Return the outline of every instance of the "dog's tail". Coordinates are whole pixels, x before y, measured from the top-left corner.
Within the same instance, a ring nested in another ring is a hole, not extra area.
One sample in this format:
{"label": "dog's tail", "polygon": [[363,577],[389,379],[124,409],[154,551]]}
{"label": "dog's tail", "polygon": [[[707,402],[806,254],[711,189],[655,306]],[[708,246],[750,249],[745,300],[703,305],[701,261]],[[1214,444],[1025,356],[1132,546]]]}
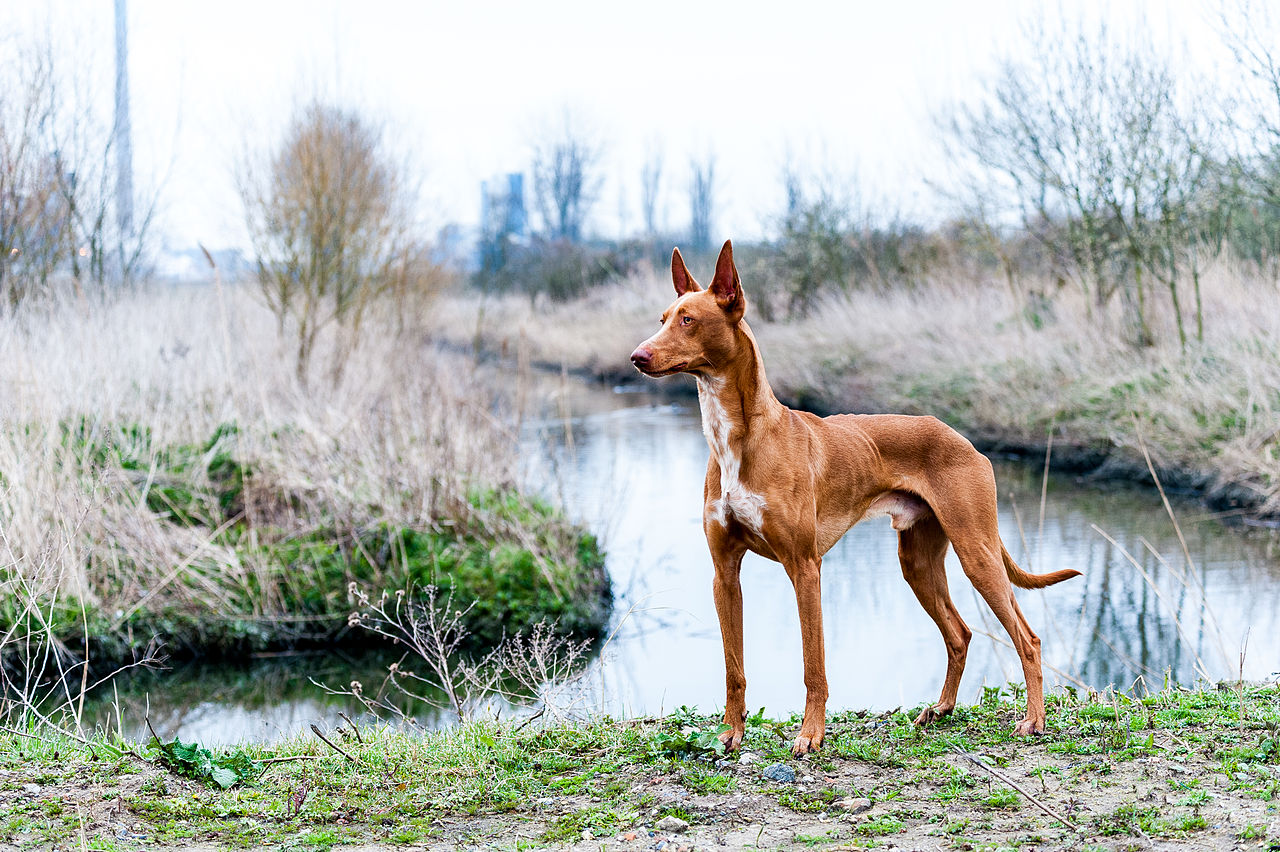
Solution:
{"label": "dog's tail", "polygon": [[1031,574],[1024,571],[1015,563],[1006,548],[1002,545],[1002,556],[1005,569],[1010,581],[1017,587],[1027,589],[1040,589],[1080,575],[1081,572],[1070,569],[1065,569],[1044,574]]}

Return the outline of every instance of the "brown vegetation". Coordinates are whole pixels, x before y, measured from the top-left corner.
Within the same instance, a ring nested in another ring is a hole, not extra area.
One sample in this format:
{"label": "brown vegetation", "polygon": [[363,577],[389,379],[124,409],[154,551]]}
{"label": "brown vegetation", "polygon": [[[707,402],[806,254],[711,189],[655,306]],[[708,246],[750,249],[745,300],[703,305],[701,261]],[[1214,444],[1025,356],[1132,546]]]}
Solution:
{"label": "brown vegetation", "polygon": [[[1240,504],[1267,516],[1280,510],[1280,315],[1277,283],[1248,264],[1220,260],[1204,271],[1205,340],[1180,344],[1170,303],[1152,307],[1147,323],[1154,332],[1151,346],[1133,347],[1121,332],[1128,320],[1119,301],[1100,307],[1084,294],[1041,279],[1031,288],[1053,295],[1036,301],[1001,285],[994,272],[957,266],[929,275],[912,288],[855,290],[824,296],[808,317],[785,322],[762,322],[768,300],[785,300],[784,269],[771,269],[742,251],[749,312],[779,398],[820,411],[932,413],[984,444],[1041,453],[1052,436],[1057,463],[1127,477],[1147,477],[1138,442],[1144,440],[1166,482],[1201,491],[1225,508]],[[560,367],[580,368],[615,381],[633,376],[627,353],[651,333],[671,286],[663,276],[645,275],[600,288],[569,304],[531,304],[524,298],[485,299],[482,313],[473,298],[455,296],[443,301],[434,318],[436,335]]]}

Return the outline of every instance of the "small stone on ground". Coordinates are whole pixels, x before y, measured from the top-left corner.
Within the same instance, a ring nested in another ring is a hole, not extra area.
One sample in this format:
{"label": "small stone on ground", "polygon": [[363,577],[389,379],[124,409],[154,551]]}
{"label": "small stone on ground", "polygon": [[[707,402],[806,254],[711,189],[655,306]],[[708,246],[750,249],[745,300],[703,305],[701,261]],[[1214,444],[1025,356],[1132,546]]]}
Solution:
{"label": "small stone on ground", "polygon": [[686,831],[689,827],[689,823],[677,817],[668,815],[660,820],[655,824],[655,829],[659,831],[666,831],[678,833]]}
{"label": "small stone on ground", "polygon": [[785,783],[791,783],[796,781],[796,774],[794,770],[782,763],[776,763],[763,770],[763,775],[773,780]]}

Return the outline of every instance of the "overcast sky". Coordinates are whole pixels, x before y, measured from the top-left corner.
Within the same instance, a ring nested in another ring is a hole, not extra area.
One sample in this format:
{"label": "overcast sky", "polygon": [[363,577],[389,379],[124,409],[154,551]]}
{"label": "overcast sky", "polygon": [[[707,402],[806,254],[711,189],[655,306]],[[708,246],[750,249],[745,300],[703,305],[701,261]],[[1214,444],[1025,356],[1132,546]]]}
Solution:
{"label": "overcast sky", "polygon": [[[497,3],[262,0],[197,4],[167,0],[127,0],[137,185],[163,181],[160,232],[174,248],[200,241],[213,247],[242,243],[242,216],[232,177],[240,153],[277,137],[295,103],[316,93],[384,121],[422,175],[432,225],[477,222],[481,179],[528,166],[530,140],[568,110],[594,131],[606,151],[603,193],[592,214],[592,230],[608,237],[639,229],[639,174],[648,150],[664,152],[663,220],[672,231],[688,225],[689,158],[712,152],[717,157],[716,236],[757,237],[782,205],[780,170],[789,153],[807,171],[858,180],[864,195],[912,218],[936,218],[940,203],[927,181],[945,178],[945,163],[930,118],[952,98],[971,96],[1000,53],[1017,52],[1019,20],[1040,5],[1012,0],[738,3],[651,2],[626,5],[588,0]],[[0,32],[19,38],[45,30],[109,84],[113,41],[112,3],[102,0],[40,3],[0,0]],[[1216,42],[1201,0],[1118,1],[1084,6],[1126,20],[1142,14],[1161,39],[1186,44],[1195,62],[1217,62]]]}

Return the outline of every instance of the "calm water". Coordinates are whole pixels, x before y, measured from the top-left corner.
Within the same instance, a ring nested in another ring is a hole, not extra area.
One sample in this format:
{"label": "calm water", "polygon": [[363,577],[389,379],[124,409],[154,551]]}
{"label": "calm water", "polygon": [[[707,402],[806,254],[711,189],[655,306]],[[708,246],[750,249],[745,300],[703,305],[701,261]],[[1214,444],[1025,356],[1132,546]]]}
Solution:
{"label": "calm water", "polygon": [[[1008,549],[1026,570],[1078,569],[1085,575],[1042,591],[1018,591],[1022,608],[1043,642],[1046,685],[1133,686],[1230,678],[1266,679],[1280,670],[1280,547],[1275,536],[1225,527],[1194,504],[1174,505],[1191,557],[1190,565],[1157,495],[1113,485],[1091,486],[1051,475],[1042,519],[1039,465],[999,462],[1000,524]],[[578,707],[627,716],[657,713],[687,704],[712,711],[723,703],[722,653],[711,595],[711,565],[700,526],[701,490],[708,451],[700,430],[696,399],[593,387],[570,381],[546,383],[521,431],[528,480],[597,532],[605,545],[617,601],[613,636],[589,668]],[[946,667],[941,637],[900,576],[894,534],[886,517],[857,526],[829,553],[824,562],[823,599],[831,709],[908,706],[936,699]],[[158,732],[211,743],[276,738],[307,730],[308,723],[336,724],[338,710],[309,679],[344,685],[354,677],[370,682],[386,661],[328,653],[285,660],[264,660],[240,669],[196,667],[126,681],[119,692],[127,729],[139,735],[145,705]],[[798,619],[790,583],[779,565],[749,554],[743,564],[747,705],[778,715],[804,708]],[[970,586],[951,553],[947,565],[953,599],[975,635],[960,693],[962,700],[976,699],[983,687],[1021,679],[1021,670],[1004,632]]]}

